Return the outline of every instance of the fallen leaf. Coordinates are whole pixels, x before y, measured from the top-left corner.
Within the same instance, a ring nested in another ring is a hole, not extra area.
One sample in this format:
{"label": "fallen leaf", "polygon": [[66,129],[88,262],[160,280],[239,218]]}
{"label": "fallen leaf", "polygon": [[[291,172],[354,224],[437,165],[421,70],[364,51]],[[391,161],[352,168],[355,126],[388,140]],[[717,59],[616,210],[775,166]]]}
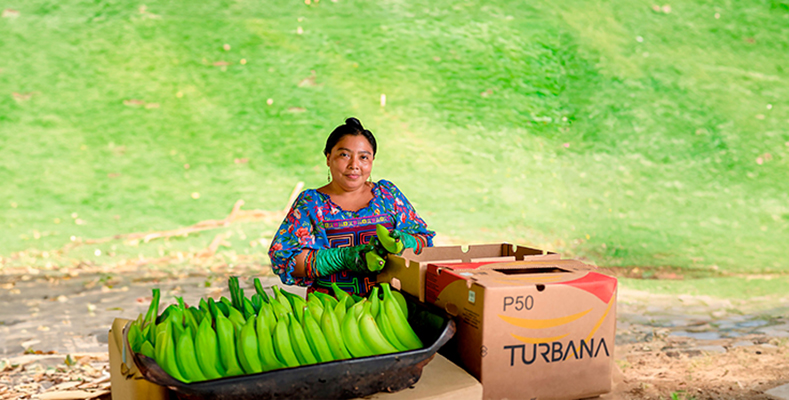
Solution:
{"label": "fallen leaf", "polygon": [[5,9],[2,13],[2,17],[5,18],[15,18],[19,16],[20,14],[21,13],[17,10],[11,9]]}
{"label": "fallen leaf", "polygon": [[749,37],[750,38],[746,38],[745,41],[752,44],[756,42],[757,41],[753,38]]}
{"label": "fallen leaf", "polygon": [[87,391],[89,390],[70,390],[68,391],[64,391],[48,392],[40,394],[38,398],[42,400],[84,400],[96,398],[110,393],[110,390]]}
{"label": "fallen leaf", "polygon": [[143,101],[138,99],[130,99],[128,100],[124,100],[123,103],[124,105],[129,106],[143,106],[147,103]]}
{"label": "fallen leaf", "polygon": [[121,174],[119,173],[108,173],[108,177],[111,178],[115,178],[121,176]]}
{"label": "fallen leaf", "polygon": [[234,161],[235,164],[244,164],[248,163],[249,160],[246,158],[235,158]]}
{"label": "fallen leaf", "polygon": [[230,65],[230,63],[225,61],[218,61],[213,63],[214,66],[226,66]]}
{"label": "fallen leaf", "polygon": [[13,92],[12,94],[13,98],[17,101],[26,101],[32,98],[34,94],[35,95],[39,92],[35,92],[21,93]]}
{"label": "fallen leaf", "polygon": [[229,44],[225,44],[224,43],[223,48],[225,51],[230,51],[231,47]]}
{"label": "fallen leaf", "polygon": [[305,108],[299,107],[290,107],[286,110],[289,112],[298,113],[305,112],[306,110]]}
{"label": "fallen leaf", "polygon": [[297,30],[296,33],[300,35],[303,34],[304,31],[302,27],[300,25],[298,28],[297,26]]}
{"label": "fallen leaf", "polygon": [[483,97],[487,97],[493,94],[493,90],[492,89],[488,89],[483,92],[482,92],[479,94]]}
{"label": "fallen leaf", "polygon": [[299,82],[297,86],[300,87],[310,86],[309,87],[319,86],[316,82],[316,77],[314,69],[312,72],[311,70],[311,76],[308,77]]}
{"label": "fallen leaf", "polygon": [[662,12],[667,13],[665,14],[671,13],[671,6],[669,5],[663,5],[662,8]]}

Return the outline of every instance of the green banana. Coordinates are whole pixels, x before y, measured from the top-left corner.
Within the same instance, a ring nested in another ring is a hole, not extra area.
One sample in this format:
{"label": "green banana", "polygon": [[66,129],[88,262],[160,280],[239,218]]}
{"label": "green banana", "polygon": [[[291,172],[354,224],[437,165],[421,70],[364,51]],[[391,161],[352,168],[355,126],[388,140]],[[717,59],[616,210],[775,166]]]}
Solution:
{"label": "green banana", "polygon": [[324,307],[328,307],[332,309],[335,307],[338,301],[337,299],[330,295],[319,291],[316,291],[311,294],[313,294],[322,300],[323,300]]}
{"label": "green banana", "polygon": [[233,305],[231,300],[224,296],[220,297],[220,303],[225,304],[226,307],[231,308],[235,308]]}
{"label": "green banana", "polygon": [[139,352],[142,345],[143,340],[142,336],[142,332],[139,325],[136,324],[136,322],[132,322],[129,327],[127,333],[127,339],[130,347],[133,352]]}
{"label": "green banana", "polygon": [[195,337],[197,333],[197,329],[199,325],[199,323],[192,312],[190,308],[186,308],[181,310],[182,316],[183,314],[184,323],[187,328],[191,330],[192,336]]}
{"label": "green banana", "polygon": [[190,329],[185,329],[183,333],[178,337],[176,345],[176,359],[179,369],[184,377],[186,377],[191,382],[208,380],[199,367],[195,352],[195,347],[192,335]]}
{"label": "green banana", "polygon": [[216,308],[216,309],[226,317],[229,317],[231,307],[232,309],[233,307],[227,305],[225,302],[219,301],[220,302],[215,302]]}
{"label": "green banana", "polygon": [[289,314],[289,334],[292,346],[298,360],[301,365],[315,364],[319,361],[312,352],[306,338],[301,324],[296,319],[293,314]]}
{"label": "green banana", "polygon": [[200,323],[195,341],[196,356],[199,367],[207,379],[215,379],[220,378],[225,375],[224,370],[219,359],[219,350],[216,332],[213,330],[210,320],[206,318]]}
{"label": "green banana", "polygon": [[293,349],[288,330],[288,318],[282,318],[277,321],[272,339],[274,346],[275,354],[280,362],[287,367],[296,367],[300,365],[299,361]]}
{"label": "green banana", "polygon": [[293,312],[295,316],[299,322],[303,322],[303,317],[307,303],[301,298],[297,296],[290,297],[292,302]]}
{"label": "green banana", "polygon": [[319,362],[329,362],[335,360],[326,338],[319,325],[310,312],[305,312],[303,326],[305,336],[311,350]]}
{"label": "green banana", "polygon": [[189,383],[189,380],[182,375],[177,365],[175,352],[176,348],[173,336],[174,322],[169,319],[161,323],[165,327],[157,333],[157,344],[155,348],[155,353],[157,364],[167,373],[174,378],[185,383]]}
{"label": "green banana", "polygon": [[251,298],[251,302],[255,312],[257,314],[259,313],[263,303],[262,297],[257,293],[255,293]]}
{"label": "green banana", "polygon": [[228,285],[230,296],[231,305],[240,311],[244,310],[243,309],[243,295],[241,292],[238,276],[230,276],[228,279]]}
{"label": "green banana", "polygon": [[347,311],[347,304],[350,299],[349,295],[348,297],[344,297],[339,301],[334,310],[334,312],[338,320],[338,322],[343,320]]}
{"label": "green banana", "polygon": [[286,367],[283,363],[279,361],[274,350],[272,338],[273,331],[272,327],[267,326],[267,319],[260,315],[256,318],[255,325],[258,342],[258,348],[259,356],[263,370],[268,371]]}
{"label": "green banana", "polygon": [[326,310],[322,316],[321,323],[321,327],[334,358],[338,360],[347,359],[351,358],[352,356],[346,347],[343,340],[340,324],[334,312],[330,310]]}
{"label": "green banana", "polygon": [[371,310],[370,310],[373,316],[373,317],[377,317],[379,311],[380,305],[380,300],[378,296],[379,289],[378,285],[372,289],[372,290],[368,298],[371,304]]}
{"label": "green banana", "polygon": [[216,319],[219,313],[220,314],[221,313],[226,316],[219,307],[219,305],[214,299],[209,297],[208,302],[209,310],[212,316],[212,319]]}
{"label": "green banana", "polygon": [[261,296],[262,300],[266,303],[270,303],[270,300],[268,296],[263,289],[262,285],[259,279],[260,278],[254,278],[254,286],[257,293]]}
{"label": "green banana", "polygon": [[264,318],[265,323],[269,330],[269,335],[273,335],[274,328],[276,324],[277,319],[272,308],[272,305],[268,303],[263,303],[259,312],[258,317]]}
{"label": "green banana", "polygon": [[275,300],[279,302],[289,313],[293,312],[293,310],[292,306],[290,302],[285,296],[278,286],[274,285],[272,288],[274,294]]}
{"label": "green banana", "polygon": [[204,315],[206,310],[207,312],[207,309],[210,313],[208,302],[204,299],[206,298],[200,298],[198,305],[199,309]]}
{"label": "green banana", "polygon": [[243,313],[244,317],[248,319],[251,316],[257,315],[257,311],[254,306],[250,299],[249,299],[245,297],[242,301],[243,303]]}
{"label": "green banana", "polygon": [[398,238],[393,238],[387,228],[380,224],[376,224],[376,236],[381,244],[389,253],[399,254],[404,250],[404,245],[402,241]]}
{"label": "green banana", "polygon": [[199,325],[204,317],[204,315],[199,308],[192,306],[187,308],[187,310],[191,313],[197,324],[199,327]]}
{"label": "green banana", "polygon": [[166,323],[170,320],[169,319],[165,319],[165,320],[159,323],[154,327],[156,328],[152,328],[153,335],[155,338],[153,342],[152,343],[154,346],[158,348],[159,344],[158,339],[159,341],[159,333],[165,331],[165,330],[168,324]]}
{"label": "green banana", "polygon": [[395,290],[391,290],[391,286],[387,283],[381,283],[380,286],[385,289],[379,294],[379,299],[383,300],[384,295],[388,287],[390,292],[397,302],[406,319],[408,318],[408,309],[407,302],[403,294],[399,291]]}
{"label": "green banana", "polygon": [[[347,312],[353,312],[354,316],[357,320],[359,319],[363,311],[367,310],[371,307],[371,303],[365,299],[364,299],[358,303]],[[359,305],[361,306],[356,306]]]}
{"label": "green banana", "polygon": [[[366,344],[363,339],[356,319],[354,310],[350,309],[346,314],[341,325],[341,332],[344,343],[353,357],[365,357],[374,355],[374,353]],[[361,303],[353,307],[357,307],[362,308]]]}
{"label": "green banana", "polygon": [[134,320],[133,323],[138,325],[139,326],[141,330],[145,327],[144,315],[141,313],[139,313],[137,319]]}
{"label": "green banana", "polygon": [[422,342],[410,326],[400,307],[397,303],[392,294],[391,290],[388,285],[383,286],[384,292],[384,298],[383,302],[385,317],[388,318],[393,331],[401,342],[404,345],[410,350],[421,348],[423,347]]}
{"label": "green banana", "polygon": [[406,319],[407,319],[409,315],[407,303],[404,296],[400,291],[394,290],[395,291],[391,291],[393,297],[394,297],[398,304]]}
{"label": "green banana", "polygon": [[239,365],[236,354],[235,329],[232,322],[220,312],[216,321],[216,330],[219,347],[220,358],[223,368],[226,372],[226,376],[231,376],[242,375],[243,371]]}
{"label": "green banana", "polygon": [[308,310],[316,321],[320,321],[324,310],[324,306],[320,298],[319,298],[313,293],[308,293],[308,301],[306,302]]}
{"label": "green banana", "polygon": [[146,313],[144,320],[145,326],[150,324],[155,323],[158,315],[158,311],[160,298],[160,288],[152,288],[152,300]]}
{"label": "green banana", "polygon": [[385,260],[379,255],[374,251],[370,251],[365,254],[365,259],[366,265],[369,271],[374,272],[380,271],[385,266]]}
{"label": "green banana", "polygon": [[256,317],[252,314],[246,322],[239,334],[239,340],[236,347],[240,363],[244,371],[248,374],[258,373],[264,371],[259,357],[258,340],[255,329],[255,321]]}
{"label": "green banana", "polygon": [[281,302],[276,299],[272,299],[270,304],[272,308],[273,313],[278,321],[283,320],[288,321],[288,315],[292,313],[292,311],[289,311],[288,308],[284,307]]}
{"label": "green banana", "polygon": [[173,311],[174,312],[178,307],[176,304],[171,304],[165,308],[161,315],[157,316],[159,317],[154,316],[155,321],[157,325],[163,321],[167,320]]}
{"label": "green banana", "polygon": [[246,322],[245,318],[241,311],[240,311],[234,307],[229,307],[229,314],[227,318],[232,322],[234,327],[236,328],[236,332],[240,331]]}
{"label": "green banana", "polygon": [[146,340],[142,343],[140,353],[150,358],[155,360],[156,359],[155,354],[155,350],[153,346],[150,341]]}
{"label": "green banana", "polygon": [[398,352],[398,349],[391,344],[380,331],[372,315],[369,310],[365,310],[362,314],[358,321],[359,329],[362,337],[369,348],[377,354],[386,354]]}
{"label": "green banana", "polygon": [[349,294],[343,290],[338,286],[336,282],[332,282],[331,285],[332,288],[335,296],[337,300],[341,302],[344,298],[348,298],[348,299],[345,304],[346,304],[346,309],[348,308],[355,303]]}
{"label": "green banana", "polygon": [[147,341],[151,343],[153,345],[155,344],[156,326],[157,325],[152,324],[148,324],[142,331],[141,338],[143,341]]}
{"label": "green banana", "polygon": [[398,338],[392,329],[391,325],[388,318],[386,317],[385,312],[380,312],[376,318],[376,322],[382,333],[387,340],[399,351],[407,351],[408,349]]}

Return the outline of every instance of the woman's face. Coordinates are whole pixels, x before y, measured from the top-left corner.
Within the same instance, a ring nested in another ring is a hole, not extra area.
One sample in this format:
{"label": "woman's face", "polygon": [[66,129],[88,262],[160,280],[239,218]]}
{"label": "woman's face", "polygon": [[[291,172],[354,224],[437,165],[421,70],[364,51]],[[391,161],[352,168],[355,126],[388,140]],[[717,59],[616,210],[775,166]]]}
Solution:
{"label": "woman's face", "polygon": [[327,164],[329,167],[332,178],[332,182],[345,191],[353,191],[359,189],[369,177],[371,172],[374,157],[372,147],[366,138],[361,135],[344,135],[332,149],[330,154],[327,157]]}

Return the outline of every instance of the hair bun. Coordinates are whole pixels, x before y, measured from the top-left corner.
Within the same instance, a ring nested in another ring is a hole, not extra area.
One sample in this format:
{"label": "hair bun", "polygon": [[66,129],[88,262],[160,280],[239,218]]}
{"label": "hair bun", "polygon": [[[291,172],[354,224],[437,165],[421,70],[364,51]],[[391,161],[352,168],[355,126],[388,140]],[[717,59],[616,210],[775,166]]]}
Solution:
{"label": "hair bun", "polygon": [[357,119],[353,117],[346,119],[345,123],[350,126],[358,128],[359,130],[363,130],[363,128],[361,122]]}

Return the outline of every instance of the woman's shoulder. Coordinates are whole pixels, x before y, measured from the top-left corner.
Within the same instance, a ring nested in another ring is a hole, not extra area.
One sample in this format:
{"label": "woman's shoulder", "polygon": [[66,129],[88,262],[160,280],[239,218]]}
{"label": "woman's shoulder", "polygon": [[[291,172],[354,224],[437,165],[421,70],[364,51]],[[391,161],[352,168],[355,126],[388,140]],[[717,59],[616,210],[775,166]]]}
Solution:
{"label": "woman's shoulder", "polygon": [[308,207],[315,205],[320,205],[326,202],[323,196],[317,189],[306,189],[301,192],[297,197],[293,204],[293,208]]}
{"label": "woman's shoulder", "polygon": [[390,181],[382,179],[377,182],[377,183],[376,187],[383,191],[393,194],[400,192],[396,185]]}

